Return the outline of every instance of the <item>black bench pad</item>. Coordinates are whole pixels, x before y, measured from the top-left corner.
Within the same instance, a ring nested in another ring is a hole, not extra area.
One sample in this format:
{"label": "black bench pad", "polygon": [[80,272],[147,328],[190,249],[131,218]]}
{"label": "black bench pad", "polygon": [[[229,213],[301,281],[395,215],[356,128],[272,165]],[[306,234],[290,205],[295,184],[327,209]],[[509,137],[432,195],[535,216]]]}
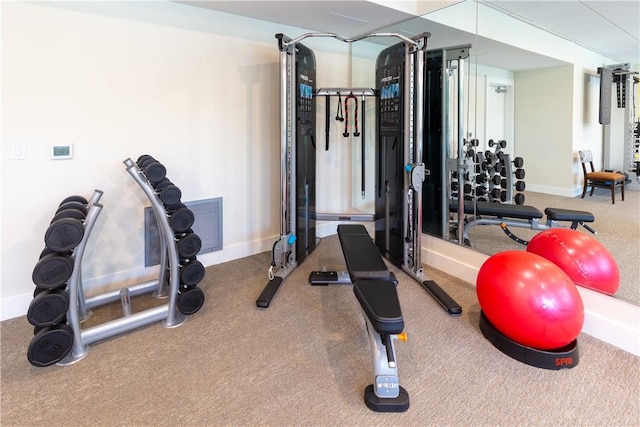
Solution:
{"label": "black bench pad", "polygon": [[363,279],[371,279],[392,280],[392,276],[374,243],[363,225],[357,224],[342,224],[338,226],[338,233],[344,256],[348,272],[352,282]]}
{"label": "black bench pad", "polygon": [[379,280],[359,280],[354,282],[353,290],[365,313],[376,331],[382,334],[397,334],[401,333],[404,327],[403,319],[395,283],[391,281]]}
{"label": "black bench pad", "polygon": [[592,213],[584,211],[570,210],[564,209],[550,208],[546,208],[545,213],[549,219],[557,221],[574,221],[589,222],[593,222],[595,219]]}
{"label": "black bench pad", "polygon": [[[543,217],[543,213],[535,207],[526,205],[507,204],[477,201],[474,208],[473,202],[465,201],[464,206],[464,210],[466,214],[488,215],[498,217],[504,217],[522,219],[539,219]],[[450,211],[457,212],[458,207],[457,203],[450,203]]]}

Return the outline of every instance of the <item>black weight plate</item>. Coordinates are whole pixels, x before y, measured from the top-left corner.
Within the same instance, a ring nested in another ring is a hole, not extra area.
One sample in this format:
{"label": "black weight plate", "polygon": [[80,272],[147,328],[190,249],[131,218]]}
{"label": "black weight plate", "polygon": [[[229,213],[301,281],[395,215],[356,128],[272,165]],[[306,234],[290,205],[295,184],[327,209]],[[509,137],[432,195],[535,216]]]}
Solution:
{"label": "black weight plate", "polygon": [[62,218],[50,224],[45,233],[44,240],[47,247],[56,252],[67,252],[75,248],[82,240],[84,236],[84,226],[81,221],[71,218]]}
{"label": "black weight plate", "polygon": [[59,206],[65,204],[63,203],[72,202],[78,202],[84,205],[88,205],[88,201],[84,196],[78,195],[72,195],[65,198],[60,202]]}
{"label": "black weight plate", "polygon": [[72,328],[65,324],[59,324],[42,329],[34,335],[29,345],[27,353],[27,358],[30,363],[37,367],[43,367],[52,365],[62,360],[71,351],[73,344],[73,332]]}
{"label": "black weight plate", "polygon": [[27,314],[27,319],[32,325],[41,327],[46,326],[50,326],[60,322],[66,315],[69,305],[69,294],[64,290],[50,290],[40,293],[32,300],[29,306]]}
{"label": "black weight plate", "polygon": [[45,256],[37,262],[32,275],[32,279],[35,285],[47,289],[51,289],[59,287],[63,284],[70,278],[73,271],[74,262],[71,256],[65,254],[53,253]]}
{"label": "black weight plate", "polygon": [[201,262],[196,260],[192,260],[194,261],[189,261],[182,265],[180,271],[180,275],[181,283],[187,286],[194,286],[198,284],[204,278],[205,274],[205,269]]}
{"label": "black weight plate", "polygon": [[180,258],[191,258],[197,255],[200,250],[202,246],[202,242],[198,235],[194,233],[187,233],[179,238],[176,242],[176,247]]}
{"label": "black weight plate", "polygon": [[62,211],[70,209],[74,209],[80,212],[85,216],[87,215],[88,209],[86,205],[79,202],[70,201],[65,203],[61,204],[56,211],[56,214]]}
{"label": "black weight plate", "polygon": [[187,315],[191,315],[197,312],[203,305],[205,298],[204,292],[200,288],[194,287],[189,288],[180,292],[178,303],[178,309],[182,314]]}

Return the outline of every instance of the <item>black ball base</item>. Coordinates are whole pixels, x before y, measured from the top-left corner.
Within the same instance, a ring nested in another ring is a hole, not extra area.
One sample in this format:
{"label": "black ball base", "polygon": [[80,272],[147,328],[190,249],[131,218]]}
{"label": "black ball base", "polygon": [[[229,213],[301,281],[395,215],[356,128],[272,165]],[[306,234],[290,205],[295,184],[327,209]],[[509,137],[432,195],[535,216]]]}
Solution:
{"label": "black ball base", "polygon": [[376,412],[404,412],[408,410],[410,404],[408,392],[403,387],[399,386],[399,396],[395,398],[381,398],[375,395],[373,385],[370,385],[365,388],[364,401],[368,408]]}
{"label": "black ball base", "polygon": [[522,345],[508,338],[495,328],[482,311],[479,323],[480,329],[484,336],[499,350],[512,358],[528,365],[544,369],[553,370],[559,370],[573,368],[579,363],[579,357],[577,339],[562,348],[551,350],[542,350],[536,349]]}

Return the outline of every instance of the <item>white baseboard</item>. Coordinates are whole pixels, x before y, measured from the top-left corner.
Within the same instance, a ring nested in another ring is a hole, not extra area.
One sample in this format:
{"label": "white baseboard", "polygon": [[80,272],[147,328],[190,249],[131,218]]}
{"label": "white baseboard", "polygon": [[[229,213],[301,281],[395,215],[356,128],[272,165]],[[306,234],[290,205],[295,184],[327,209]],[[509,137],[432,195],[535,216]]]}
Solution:
{"label": "white baseboard", "polygon": [[527,182],[526,187],[526,191],[528,191],[553,195],[568,197],[574,197],[582,193],[582,188],[576,188],[570,189],[558,187],[547,186],[541,185],[531,184]]}

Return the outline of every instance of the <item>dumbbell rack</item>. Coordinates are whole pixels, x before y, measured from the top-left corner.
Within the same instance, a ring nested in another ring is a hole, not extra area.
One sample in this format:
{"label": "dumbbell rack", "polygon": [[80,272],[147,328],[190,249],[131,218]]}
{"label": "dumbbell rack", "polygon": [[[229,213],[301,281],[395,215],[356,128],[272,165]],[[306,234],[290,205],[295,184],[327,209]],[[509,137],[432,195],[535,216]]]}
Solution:
{"label": "dumbbell rack", "polygon": [[[487,184],[487,189],[488,201],[500,202],[510,204],[515,203],[520,205],[524,203],[524,194],[520,193],[525,189],[523,162],[522,157],[517,157],[512,161],[509,155],[502,150],[506,147],[507,141],[501,140],[496,142],[489,140],[488,145],[491,147],[495,146],[494,152],[487,150],[484,154],[482,171],[486,171],[487,177],[483,181]],[[514,182],[514,177],[519,180]]]}
{"label": "dumbbell rack", "polygon": [[[149,324],[161,321],[164,327],[171,328],[179,326],[186,321],[186,316],[177,310],[177,303],[179,283],[179,259],[174,243],[174,233],[169,223],[163,206],[152,187],[139,167],[130,159],[126,159],[124,163],[128,172],[139,185],[148,198],[157,221],[161,238],[160,276],[158,281],[151,281],[118,291],[114,291],[86,300],[80,291],[80,262],[76,262],[70,281],[70,301],[79,301],[78,306],[70,305],[68,321],[74,332],[73,349],[58,365],[67,365],[77,362],[87,355],[91,344]],[[119,300],[123,302],[123,317],[82,330],[80,326],[80,315],[88,317],[87,309]],[[129,297],[154,292],[156,297],[166,297],[167,293],[165,276],[168,271],[169,277],[168,303],[130,315]],[[98,215],[92,216],[90,211],[86,221],[87,231],[83,240],[76,249],[77,260],[81,260],[90,230]]]}
{"label": "dumbbell rack", "polygon": [[[28,361],[35,366],[66,365],[75,363],[87,355],[91,344],[149,324],[161,321],[164,327],[171,328],[179,326],[186,321],[186,316],[195,313],[202,305],[205,296],[196,284],[204,278],[204,268],[194,255],[200,250],[201,241],[190,229],[194,219],[193,213],[180,202],[180,190],[166,179],[164,166],[149,156],[144,155],[154,163],[153,170],[129,159],[124,161],[127,171],[143,190],[148,198],[158,226],[160,238],[160,270],[158,280],[153,280],[86,298],[83,290],[81,274],[81,263],[88,240],[102,208],[99,202],[103,192],[96,189],[90,201],[81,202],[82,220],[68,219],[53,221],[45,236],[45,249],[34,271],[34,282],[41,290],[54,289],[57,295],[46,297],[58,305],[57,311],[46,312],[46,302],[29,308],[35,313],[41,308],[44,313],[42,323],[38,324],[33,317],[26,316],[37,327],[28,351]],[[84,329],[79,325],[91,316],[90,309],[118,301],[122,304],[123,317]],[[151,293],[157,298],[168,298],[168,303],[131,314],[130,297]],[[71,230],[73,239],[67,239],[66,246],[62,244],[61,231]],[[58,236],[47,244],[47,236],[52,228]],[[181,215],[171,215],[170,209],[180,209]],[[173,187],[171,197],[164,189],[169,186]],[[64,314],[63,302],[69,304]],[[183,237],[189,233],[189,240]],[[172,207],[166,204],[169,199]]]}

